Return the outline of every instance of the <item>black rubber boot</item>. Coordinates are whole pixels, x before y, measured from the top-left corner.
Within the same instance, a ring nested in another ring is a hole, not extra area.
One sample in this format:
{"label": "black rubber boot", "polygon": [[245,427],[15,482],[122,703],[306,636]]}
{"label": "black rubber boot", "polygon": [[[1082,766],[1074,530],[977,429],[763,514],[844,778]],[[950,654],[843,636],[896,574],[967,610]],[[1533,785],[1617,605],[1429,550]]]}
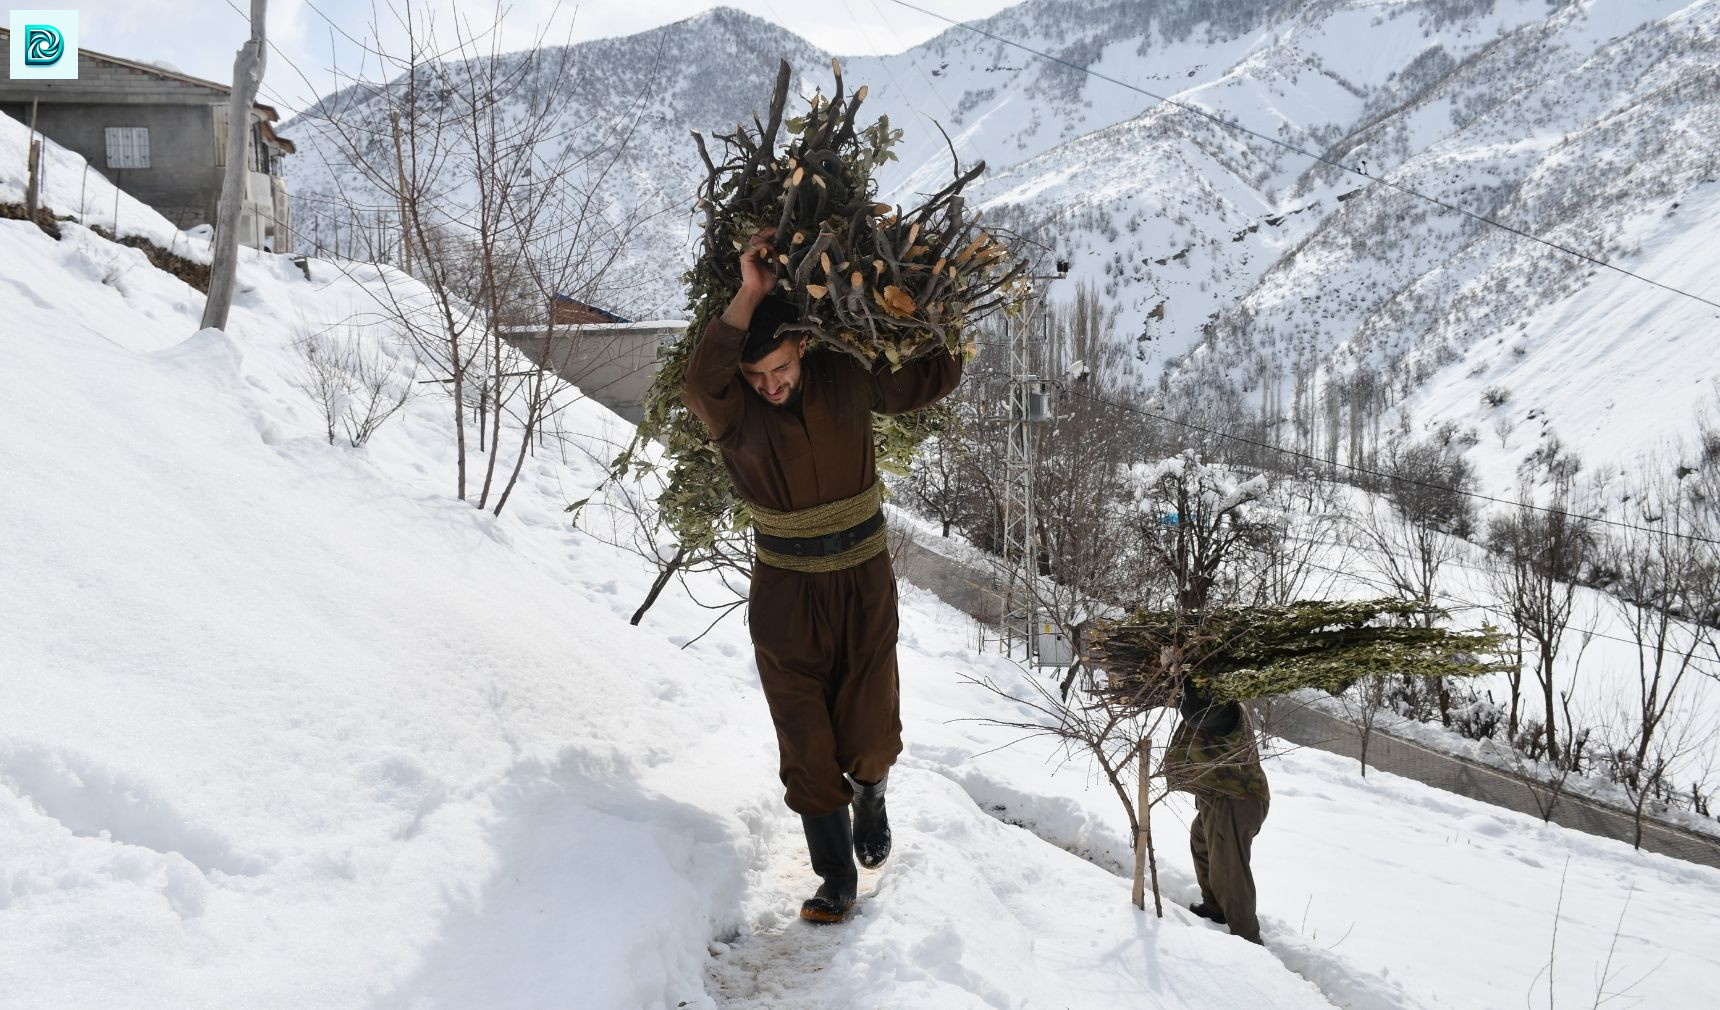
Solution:
{"label": "black rubber boot", "polygon": [[803,919],[824,923],[839,923],[845,920],[853,905],[857,887],[857,872],[853,860],[853,838],[848,807],[843,807],[833,813],[817,817],[802,816],[812,868],[823,880],[813,897],[804,901],[800,914]]}
{"label": "black rubber boot", "polygon": [[873,784],[864,784],[849,776],[854,789],[853,808],[853,829],[854,851],[860,865],[868,869],[874,869],[886,862],[891,850],[891,836],[885,805],[886,777]]}
{"label": "black rubber boot", "polygon": [[1222,911],[1213,903],[1203,900],[1189,906],[1189,910],[1198,916],[1220,924],[1226,924],[1226,919]]}

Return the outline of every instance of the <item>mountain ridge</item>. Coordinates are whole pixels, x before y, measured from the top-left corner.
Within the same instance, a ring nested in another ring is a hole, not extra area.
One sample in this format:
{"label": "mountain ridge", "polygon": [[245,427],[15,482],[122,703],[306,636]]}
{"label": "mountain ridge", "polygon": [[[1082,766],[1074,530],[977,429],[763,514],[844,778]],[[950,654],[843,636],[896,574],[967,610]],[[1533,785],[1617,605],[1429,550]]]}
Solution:
{"label": "mountain ridge", "polygon": [[[1720,127],[1713,2],[1421,0],[1383,6],[1363,0],[1221,4],[1203,0],[1130,0],[1094,5],[1028,0],[972,25],[1070,63],[1051,63],[961,26],[898,54],[843,59],[849,85],[869,84],[868,110],[905,128],[899,163],[879,179],[883,198],[905,201],[948,180],[952,158],[989,165],[971,198],[1000,224],[1034,232],[1112,304],[1137,377],[1165,408],[1202,417],[1217,400],[1255,413],[1265,432],[1308,427],[1308,418],[1273,412],[1305,383],[1310,401],[1339,396],[1365,372],[1414,377],[1374,407],[1405,427],[1416,387],[1464,380],[1447,372],[1481,334],[1517,327],[1586,286],[1591,265],[1402,192],[1405,188],[1599,258],[1632,254],[1621,238],[1633,220],[1685,197],[1713,171],[1701,137]],[[578,77],[562,97],[594,130],[630,137],[615,158],[613,205],[657,211],[615,267],[639,286],[615,296],[623,314],[661,316],[680,311],[679,276],[700,231],[690,198],[704,171],[686,131],[726,132],[759,109],[780,56],[794,65],[797,96],[829,84],[829,54],[763,19],[719,7],[668,26],[574,47]],[[343,189],[336,160],[316,169],[317,129],[307,120],[292,188],[310,203]],[[1457,418],[1422,418],[1476,428],[1489,412],[1478,408]],[[1678,425],[1644,413],[1633,422],[1663,434]],[[1655,142],[1667,134],[1689,138],[1682,147]]]}

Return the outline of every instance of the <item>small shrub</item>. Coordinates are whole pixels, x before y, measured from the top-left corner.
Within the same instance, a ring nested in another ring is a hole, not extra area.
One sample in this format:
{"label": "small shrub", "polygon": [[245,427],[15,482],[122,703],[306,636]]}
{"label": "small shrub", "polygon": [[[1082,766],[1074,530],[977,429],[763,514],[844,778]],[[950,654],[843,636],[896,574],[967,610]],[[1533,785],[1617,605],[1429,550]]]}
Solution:
{"label": "small shrub", "polygon": [[377,340],[366,340],[359,328],[348,325],[345,333],[311,332],[302,327],[293,344],[299,359],[299,370],[290,380],[293,386],[310,397],[317,407],[328,443],[335,444],[337,429],[344,429],[349,444],[355,448],[365,445],[380,426],[402,409],[410,396],[416,369],[404,376],[399,373],[394,360]]}
{"label": "small shrub", "polygon": [[1497,737],[1505,723],[1507,714],[1504,708],[1492,700],[1491,694],[1484,698],[1471,689],[1465,689],[1460,698],[1454,700],[1450,711],[1452,728],[1466,738],[1474,740],[1491,740]]}

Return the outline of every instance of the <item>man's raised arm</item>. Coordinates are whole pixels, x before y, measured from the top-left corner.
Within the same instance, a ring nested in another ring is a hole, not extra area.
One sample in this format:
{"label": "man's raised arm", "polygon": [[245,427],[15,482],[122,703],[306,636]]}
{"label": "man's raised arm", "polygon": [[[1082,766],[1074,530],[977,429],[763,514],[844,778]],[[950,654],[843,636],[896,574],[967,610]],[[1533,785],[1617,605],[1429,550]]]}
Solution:
{"label": "man's raised arm", "polygon": [[742,284],[720,318],[710,322],[689,357],[682,383],[682,401],[707,425],[714,440],[722,442],[734,435],[746,407],[746,388],[739,374],[742,352],[753,313],[775,285],[776,275],[770,256],[769,240],[775,229],[764,229],[752,236],[747,249],[739,254]]}
{"label": "man's raised arm", "polygon": [[900,369],[892,371],[886,363],[875,366],[871,374],[874,388],[873,407],[876,412],[886,414],[901,414],[925,407],[948,395],[958,384],[962,374],[963,360],[959,355],[946,352],[939,352],[904,363]]}

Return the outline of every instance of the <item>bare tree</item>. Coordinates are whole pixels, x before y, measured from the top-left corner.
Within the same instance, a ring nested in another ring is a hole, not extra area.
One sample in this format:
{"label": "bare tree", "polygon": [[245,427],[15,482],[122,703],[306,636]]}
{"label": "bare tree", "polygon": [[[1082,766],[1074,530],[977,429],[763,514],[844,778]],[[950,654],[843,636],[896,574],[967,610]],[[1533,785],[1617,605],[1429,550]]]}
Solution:
{"label": "bare tree", "polygon": [[1338,484],[1314,468],[1307,468],[1297,478],[1278,481],[1270,491],[1270,503],[1280,530],[1279,535],[1260,538],[1255,553],[1255,566],[1261,575],[1255,603],[1280,605],[1315,596],[1324,596],[1334,583],[1335,577],[1348,566],[1349,538],[1341,535],[1354,521]]}
{"label": "bare tree", "polygon": [[1653,764],[1657,738],[1679,698],[1688,675],[1707,666],[1706,653],[1714,630],[1699,623],[1711,577],[1698,523],[1699,507],[1684,479],[1688,472],[1680,470],[1642,481],[1631,496],[1635,523],[1612,536],[1603,564],[1604,577],[1612,579],[1608,597],[1634,640],[1637,664],[1636,689],[1630,707],[1633,740],[1617,759],[1624,765],[1617,778],[1635,791],[1647,788],[1644,783],[1658,780],[1665,767]]}
{"label": "bare tree", "polygon": [[1577,582],[1596,549],[1591,523],[1569,511],[1570,477],[1563,474],[1554,480],[1551,508],[1534,507],[1527,487],[1520,492],[1517,508],[1490,523],[1487,540],[1499,560],[1492,579],[1495,592],[1504,601],[1504,610],[1521,635],[1536,646],[1535,676],[1542,693],[1545,717],[1542,725],[1548,757],[1556,763],[1562,758],[1557,734],[1558,714],[1556,661],[1571,621]]}
{"label": "bare tree", "polygon": [[1014,684],[1000,684],[990,678],[967,678],[969,682],[1013,703],[1024,714],[1018,719],[982,719],[976,721],[1022,732],[1025,739],[1048,736],[1059,740],[1068,759],[1089,759],[1122,806],[1136,850],[1137,872],[1148,876],[1157,909],[1159,905],[1156,866],[1150,855],[1150,810],[1169,796],[1165,790],[1151,790],[1149,778],[1162,778],[1162,769],[1153,770],[1148,756],[1151,740],[1165,725],[1177,702],[1174,696],[1156,700],[1157,704],[1126,703],[1108,690],[1102,675],[1077,664],[1078,689],[1066,696],[1038,677],[1024,677]]}
{"label": "bare tree", "polygon": [[1105,308],[1096,289],[1082,285],[1068,308],[1049,310],[1046,369],[1053,374],[1070,375],[1075,395],[1064,398],[1057,417],[1035,433],[1038,464],[1033,488],[1039,579],[1034,585],[1037,606],[1074,642],[1078,626],[1099,612],[1139,603],[1164,573],[1154,558],[1139,549],[1138,518],[1133,509],[1129,464],[1156,455],[1154,431],[1137,415],[1110,406],[1128,390],[1126,351],[1114,337],[1115,313]]}
{"label": "bare tree", "polygon": [[[560,375],[522,350],[517,325],[556,339],[548,305],[557,294],[591,301],[614,287],[610,267],[647,212],[610,206],[601,195],[639,116],[618,127],[575,122],[565,101],[573,76],[572,46],[548,46],[541,34],[525,52],[501,52],[500,18],[485,28],[457,18],[445,32],[423,8],[409,1],[384,7],[394,32],[373,24],[374,36],[399,35],[398,47],[368,51],[382,69],[378,79],[353,78],[353,85],[306,115],[309,125],[322,130],[338,154],[334,173],[341,190],[386,197],[383,213],[397,218],[348,238],[348,249],[373,261],[410,260],[412,272],[363,269],[366,290],[408,339],[449,399],[455,432],[456,496],[501,512],[544,420],[566,405],[570,387]],[[474,498],[468,455],[474,448],[485,458]],[[468,412],[479,433],[474,445],[468,434]]]}
{"label": "bare tree", "polygon": [[327,442],[332,446],[335,442],[340,414],[346,390],[347,365],[342,359],[344,348],[335,345],[321,333],[308,330],[302,327],[294,339],[294,350],[298,360],[296,372],[289,379],[290,384],[310,398],[315,405],[323,423]]}
{"label": "bare tree", "polygon": [[1197,614],[1224,592],[1218,577],[1244,553],[1255,550],[1283,532],[1276,522],[1257,516],[1251,506],[1265,495],[1268,484],[1263,474],[1243,481],[1230,472],[1204,463],[1192,450],[1155,464],[1134,466],[1130,474],[1146,550],[1172,579],[1174,608],[1185,614]]}
{"label": "bare tree", "polygon": [[943,537],[948,538],[953,527],[961,526],[974,515],[972,503],[974,497],[964,460],[972,454],[963,443],[969,436],[952,425],[942,433],[928,438],[913,462],[908,477],[901,485],[908,503],[914,510],[938,523]]}
{"label": "bare tree", "polygon": [[[1470,494],[1474,481],[1471,466],[1449,447],[1431,441],[1415,443],[1399,440],[1389,444],[1379,465],[1386,477],[1375,489],[1385,497],[1370,497],[1358,514],[1357,527],[1370,547],[1368,562],[1406,599],[1433,605],[1441,572],[1447,564],[1463,556],[1466,546],[1463,539],[1474,532],[1475,510]],[[1451,698],[1444,678],[1435,678],[1434,686],[1442,724],[1451,725]]]}
{"label": "bare tree", "polygon": [[1356,726],[1359,744],[1359,761],[1361,773],[1365,779],[1368,765],[1368,753],[1374,730],[1381,714],[1387,710],[1390,681],[1389,674],[1373,673],[1362,677],[1347,691],[1338,697],[1347,718]]}
{"label": "bare tree", "polygon": [[1663,713],[1671,716],[1646,749],[1641,746],[1639,733],[1632,734],[1621,747],[1614,748],[1608,756],[1608,776],[1624,790],[1633,812],[1633,846],[1641,849],[1644,826],[1653,811],[1683,802],[1699,809],[1706,802],[1701,781],[1692,779],[1688,798],[1682,794],[1677,774],[1684,761],[1695,756],[1701,746],[1711,742],[1701,713],[1689,705]]}

